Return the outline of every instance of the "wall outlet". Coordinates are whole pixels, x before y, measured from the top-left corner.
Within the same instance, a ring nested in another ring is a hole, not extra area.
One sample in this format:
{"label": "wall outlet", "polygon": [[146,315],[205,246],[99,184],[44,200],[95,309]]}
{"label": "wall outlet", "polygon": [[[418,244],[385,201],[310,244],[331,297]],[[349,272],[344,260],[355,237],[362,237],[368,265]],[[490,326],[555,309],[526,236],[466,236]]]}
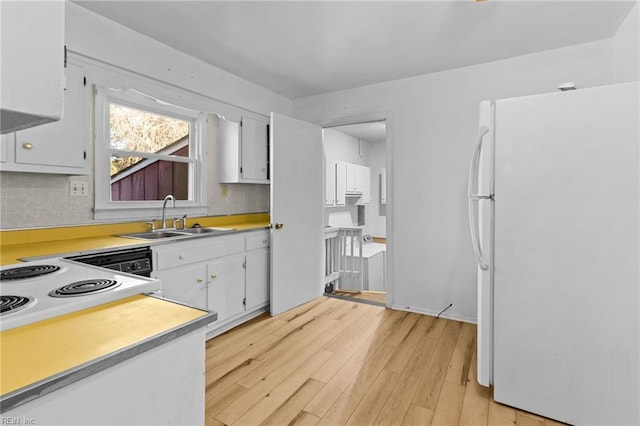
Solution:
{"label": "wall outlet", "polygon": [[89,196],[88,189],[88,183],[86,180],[72,179],[70,181],[70,196]]}

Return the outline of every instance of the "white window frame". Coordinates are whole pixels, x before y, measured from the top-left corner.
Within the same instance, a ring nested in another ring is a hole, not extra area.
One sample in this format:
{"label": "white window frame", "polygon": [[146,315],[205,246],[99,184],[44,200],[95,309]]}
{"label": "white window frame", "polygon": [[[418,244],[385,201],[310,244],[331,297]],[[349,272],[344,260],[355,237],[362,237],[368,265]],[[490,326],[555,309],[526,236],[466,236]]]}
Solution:
{"label": "white window frame", "polygon": [[[149,112],[181,119],[190,123],[189,142],[189,157],[171,156],[171,161],[182,162],[190,165],[189,182],[190,200],[176,200],[175,207],[167,208],[167,218],[180,217],[185,214],[192,215],[206,215],[207,211],[206,189],[207,175],[205,167],[207,140],[207,124],[206,113],[192,110],[167,103],[132,89],[116,89],[95,87],[95,165],[94,188],[95,199],[94,218],[119,220],[126,219],[157,219],[161,216],[163,200],[131,201],[111,201],[111,187],[110,164],[111,154],[115,152],[125,155],[139,155],[139,153],[122,150],[114,150],[110,148],[110,134],[109,105],[113,103]],[[146,158],[158,158],[167,159],[166,155],[148,154]]]}

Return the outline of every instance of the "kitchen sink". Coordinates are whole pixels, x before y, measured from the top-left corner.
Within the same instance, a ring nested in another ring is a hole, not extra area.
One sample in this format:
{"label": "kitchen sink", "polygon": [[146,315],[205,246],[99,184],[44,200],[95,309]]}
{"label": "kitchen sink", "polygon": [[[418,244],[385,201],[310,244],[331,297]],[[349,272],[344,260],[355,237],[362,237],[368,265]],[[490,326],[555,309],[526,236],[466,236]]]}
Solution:
{"label": "kitchen sink", "polygon": [[152,240],[173,237],[184,237],[196,235],[213,234],[221,234],[232,231],[235,229],[219,228],[201,227],[199,228],[191,228],[175,230],[158,230],[139,233],[125,234],[120,236],[125,237],[143,239],[148,239]]}
{"label": "kitchen sink", "polygon": [[181,229],[177,232],[189,234],[202,234],[219,233],[223,233],[228,232],[233,230],[234,229],[217,228],[213,228],[201,227],[199,228],[193,228]]}
{"label": "kitchen sink", "polygon": [[121,235],[123,236],[132,238],[149,239],[159,239],[171,237],[177,237],[184,236],[187,234],[173,231],[153,231],[149,232],[137,233]]}

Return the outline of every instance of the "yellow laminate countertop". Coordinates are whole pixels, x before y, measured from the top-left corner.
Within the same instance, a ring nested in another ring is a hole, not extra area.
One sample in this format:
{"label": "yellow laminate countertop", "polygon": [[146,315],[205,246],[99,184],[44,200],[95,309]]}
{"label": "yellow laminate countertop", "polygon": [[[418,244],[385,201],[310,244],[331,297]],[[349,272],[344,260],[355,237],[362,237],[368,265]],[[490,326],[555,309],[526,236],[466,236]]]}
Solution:
{"label": "yellow laminate countertop", "polygon": [[165,300],[142,295],[136,295],[131,297],[5,331],[0,334],[0,367],[2,372],[0,380],[0,395],[3,399],[12,393],[20,393],[21,389],[30,388],[34,385],[70,371],[77,371],[79,366],[91,369],[91,363],[140,344],[157,336],[181,328],[186,329],[188,325],[197,328],[204,326],[208,319],[215,320],[214,315],[207,312]]}
{"label": "yellow laminate countertop", "polygon": [[[159,240],[145,240],[122,237],[117,235],[147,231],[147,226],[143,223],[94,225],[24,230],[9,230],[0,232],[0,265],[6,265],[19,263],[21,259],[73,254],[94,251],[104,249],[115,249],[161,243]],[[215,217],[204,217],[189,219],[188,226],[190,227],[197,223],[204,227],[216,227],[233,229],[242,231],[265,228],[269,226],[269,214],[249,214],[242,215]]]}

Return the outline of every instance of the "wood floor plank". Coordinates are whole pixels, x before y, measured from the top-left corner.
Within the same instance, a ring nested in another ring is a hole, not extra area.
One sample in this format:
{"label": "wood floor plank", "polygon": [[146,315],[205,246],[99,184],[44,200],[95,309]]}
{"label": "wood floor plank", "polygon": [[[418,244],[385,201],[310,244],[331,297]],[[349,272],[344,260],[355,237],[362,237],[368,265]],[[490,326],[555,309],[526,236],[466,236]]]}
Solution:
{"label": "wood floor plank", "polygon": [[282,338],[270,334],[265,336],[259,341],[252,345],[244,346],[240,352],[234,352],[234,356],[226,358],[224,361],[216,362],[209,360],[206,361],[207,375],[207,381],[210,383],[220,379],[241,364],[246,362],[275,344]]}
{"label": "wood floor plank", "polygon": [[324,385],[324,383],[313,379],[308,379],[286,402],[279,407],[265,420],[260,424],[277,426],[291,424],[302,412],[304,407],[319,391]]}
{"label": "wood floor plank", "polygon": [[260,400],[241,416],[234,424],[241,425],[256,425],[261,423],[274,413],[277,409],[285,404],[292,396],[296,394],[309,379],[311,375],[317,369],[324,363],[333,356],[333,353],[324,350],[320,350],[314,354],[303,364],[292,372],[286,379],[271,390]]}
{"label": "wood floor plank", "polygon": [[[220,412],[233,402],[237,400],[248,391],[246,388],[233,384],[233,385],[216,394],[208,393],[205,398],[205,415],[207,419],[214,418]],[[217,418],[216,421],[220,421]]]}
{"label": "wood floor plank", "polygon": [[433,321],[433,317],[431,317],[420,315],[418,319],[403,341],[399,344],[396,352],[385,368],[390,371],[400,373],[404,370],[412,355]]}
{"label": "wood floor plank", "polygon": [[286,364],[302,350],[312,343],[323,333],[328,333],[327,328],[333,332],[331,325],[335,320],[330,319],[326,321],[322,318],[316,317],[304,325],[292,331],[265,351],[256,355],[256,359],[262,362],[262,365],[256,368],[237,381],[239,385],[250,388],[256,384],[272,371]]}
{"label": "wood floor plank", "polygon": [[469,372],[472,363],[472,359],[476,345],[476,328],[474,324],[464,323],[461,328],[456,345],[452,354],[445,380],[458,384],[462,386],[466,386]]}
{"label": "wood floor plank", "polygon": [[395,351],[396,347],[383,344],[378,349],[369,359],[359,372],[356,377],[339,396],[321,420],[319,424],[331,425],[344,424],[360,403],[376,379]]}
{"label": "wood floor plank", "polygon": [[[245,329],[241,336],[237,338],[231,333],[227,339],[223,344],[217,345],[211,344],[207,352],[206,361],[214,364],[218,364],[227,361],[236,357],[238,353],[254,345],[266,336],[270,335],[276,330],[284,326],[285,323],[276,319],[270,318],[262,322],[263,327],[259,327],[255,330],[250,329]],[[207,343],[217,340],[216,338],[209,340]]]}
{"label": "wood floor plank", "polygon": [[342,332],[328,343],[323,349],[333,352],[335,356],[332,360],[316,372],[312,378],[327,383],[357,351],[362,350],[365,343],[369,349],[375,349],[371,347],[372,337],[380,322],[385,320],[374,311],[363,311],[364,315],[357,316],[358,322]]}
{"label": "wood floor plank", "polygon": [[283,337],[312,323],[323,316],[328,312],[330,312],[335,307],[335,303],[329,302],[325,302],[314,306],[310,309],[303,312],[293,318],[281,327],[271,333]]}
{"label": "wood floor plank", "polygon": [[[371,342],[373,338],[370,338],[340,369],[327,383],[309,403],[305,408],[306,411],[319,417],[324,417],[347,387],[355,380],[368,363],[370,359],[377,356],[373,364],[377,366],[377,361],[382,357],[392,353],[396,349],[391,346],[387,346],[383,349],[376,350],[372,355],[369,350],[370,346],[367,343]],[[380,356],[379,352],[384,354]],[[388,362],[387,358],[384,363]]]}
{"label": "wood floor plank", "polygon": [[382,318],[389,318],[381,325],[374,329],[373,335],[364,342],[356,351],[339,369],[330,379],[327,384],[309,404],[305,407],[305,411],[321,417],[323,417],[342,392],[357,375],[370,358],[376,354],[383,341],[392,333],[394,329],[400,325],[407,313],[398,311],[391,312],[383,308],[375,308],[381,310],[378,315]]}
{"label": "wood floor plank", "polygon": [[385,344],[392,346],[399,346],[406,339],[409,334],[416,326],[418,321],[422,315],[414,313],[408,313],[405,317],[400,325],[395,329],[393,334],[389,336],[389,338],[385,340]]}
{"label": "wood floor plank", "polygon": [[378,315],[382,308],[362,304],[340,301],[344,304],[350,304],[357,307],[349,311],[347,316],[337,320],[341,323],[340,329],[335,329],[338,333],[334,339],[325,345],[324,349],[332,352],[337,353],[350,344],[352,339],[361,333],[367,333],[372,334],[372,331],[377,329],[380,324],[384,320]]}
{"label": "wood floor plank", "polygon": [[544,421],[545,426],[563,426],[566,424],[554,420],[552,419],[545,418]]}
{"label": "wood floor plank", "polygon": [[226,355],[239,345],[243,345],[258,340],[265,335],[270,334],[279,328],[283,327],[286,323],[279,319],[266,316],[261,316],[250,321],[253,324],[249,326],[244,325],[238,330],[234,329],[214,338],[208,340],[206,344],[207,348],[207,358],[209,359],[219,355]]}
{"label": "wood floor plank", "polygon": [[374,424],[379,425],[397,425],[402,423],[404,418],[410,407],[413,399],[421,384],[422,375],[420,373],[428,363],[433,354],[438,340],[435,338],[429,338],[425,335],[410,358],[395,387],[390,390],[391,395],[385,404]]}
{"label": "wood floor plank", "polygon": [[[414,404],[410,404],[408,411],[402,422],[402,426],[426,426],[430,425],[433,415],[433,411],[423,407],[418,406]],[[387,423],[387,425],[392,426],[399,423]]]}
{"label": "wood floor plank", "polygon": [[[460,426],[483,426],[488,424],[489,410],[489,403],[490,393],[489,388],[480,385],[477,381],[477,355],[475,343],[475,338],[472,350],[473,356],[471,357],[469,370],[467,374],[467,379],[463,405],[459,422]],[[473,331],[475,332],[475,327],[472,326]]]}
{"label": "wood floor plank", "polygon": [[538,416],[518,410],[516,410],[516,424],[519,426],[544,426],[545,420]]}
{"label": "wood floor plank", "polygon": [[323,333],[312,343],[302,350],[298,352],[294,358],[291,358],[289,363],[278,368],[272,371],[262,379],[259,383],[254,386],[239,399],[229,404],[226,408],[216,415],[217,419],[228,424],[232,424],[284,380],[294,371],[299,368],[306,362],[329,340],[334,336],[330,333]]}
{"label": "wood floor plank", "polygon": [[278,319],[282,321],[289,322],[311,310],[316,308],[321,305],[327,303],[331,303],[330,299],[325,297],[321,297],[313,300],[309,302],[291,309],[279,315],[278,314]]}
{"label": "wood floor plank", "polygon": [[288,426],[314,426],[318,424],[320,420],[320,418],[302,410],[299,414]]}
{"label": "wood floor plank", "polygon": [[460,385],[448,382],[443,382],[441,390],[434,410],[434,414],[431,421],[431,426],[443,426],[458,425],[464,398],[465,391],[465,387]]}
{"label": "wood floor plank", "polygon": [[240,362],[237,366],[226,372],[223,376],[219,377],[214,380],[210,380],[212,368],[207,369],[205,384],[205,391],[209,394],[214,395],[223,391],[232,385],[237,381],[241,379],[247,374],[262,364],[261,362],[251,358]]}
{"label": "wood floor plank", "polygon": [[487,422],[489,426],[496,425],[505,425],[512,426],[516,425],[516,410],[511,407],[495,402],[492,396],[492,392],[490,389],[490,394],[488,404],[488,420]]}
{"label": "wood floor plank", "polygon": [[399,379],[398,373],[383,369],[380,373],[375,381],[363,398],[345,424],[354,426],[363,425],[372,425],[389,397],[389,393],[386,387],[394,387]]}
{"label": "wood floor plank", "polygon": [[423,376],[421,385],[413,400],[415,404],[435,411],[437,401],[449,366],[450,360],[460,332],[462,323],[447,320],[447,323],[434,351],[434,356],[430,359]]}

